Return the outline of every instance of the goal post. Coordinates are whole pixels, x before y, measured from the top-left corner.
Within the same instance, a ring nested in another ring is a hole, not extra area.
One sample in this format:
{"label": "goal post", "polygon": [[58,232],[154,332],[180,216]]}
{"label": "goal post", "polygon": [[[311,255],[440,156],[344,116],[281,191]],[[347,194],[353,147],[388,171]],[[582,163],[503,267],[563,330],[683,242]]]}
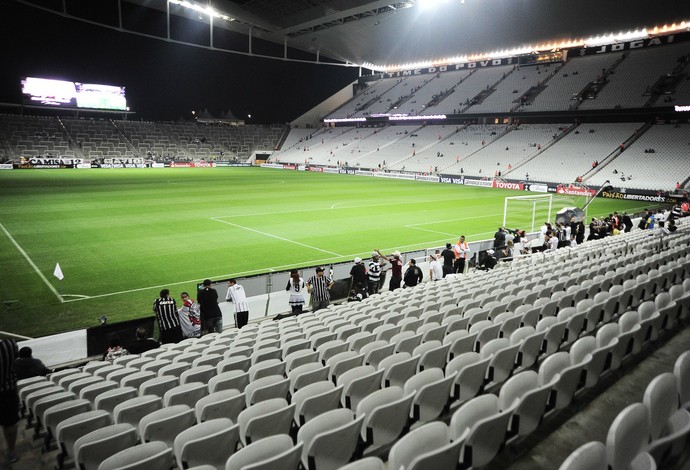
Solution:
{"label": "goal post", "polygon": [[523,227],[527,224],[531,224],[531,232],[534,232],[537,220],[537,216],[544,216],[548,222],[552,220],[553,194],[544,194],[542,195],[516,196],[505,197],[504,208],[503,226],[519,226]]}

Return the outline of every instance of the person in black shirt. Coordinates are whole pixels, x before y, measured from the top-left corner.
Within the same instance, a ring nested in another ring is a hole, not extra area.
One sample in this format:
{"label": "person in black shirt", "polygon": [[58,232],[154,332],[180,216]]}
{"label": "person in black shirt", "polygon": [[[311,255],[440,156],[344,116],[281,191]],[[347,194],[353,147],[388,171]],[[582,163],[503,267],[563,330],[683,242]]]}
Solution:
{"label": "person in black shirt", "polygon": [[14,339],[0,339],[0,426],[2,426],[6,446],[5,459],[3,466],[9,468],[11,464],[17,461],[17,456],[15,452],[15,448],[17,435],[17,424],[19,420],[19,399],[17,389],[17,380],[14,368],[13,366],[18,355],[17,344]]}
{"label": "person in black shirt", "polygon": [[127,346],[127,350],[132,354],[141,354],[149,350],[155,349],[160,347],[160,344],[156,340],[149,336],[147,331],[144,327],[140,327],[136,330],[135,337],[136,335],[136,340]]}
{"label": "person in black shirt", "polygon": [[416,261],[411,258],[408,264],[408,268],[405,273],[404,278],[404,287],[412,287],[422,282],[423,278],[423,274],[421,269],[416,266]]}
{"label": "person in black shirt", "polygon": [[17,380],[20,380],[32,377],[45,376],[51,372],[43,363],[41,360],[32,357],[32,349],[28,347],[22,347],[18,353],[18,358],[16,359],[14,364]]}
{"label": "person in black shirt", "polygon": [[209,278],[203,281],[203,288],[197,292],[197,301],[200,306],[201,323],[202,335],[208,333],[216,331],[222,331],[222,313],[218,304],[218,292],[211,286],[212,282]]}
{"label": "person in black shirt", "polygon": [[159,339],[162,343],[177,343],[183,339],[182,331],[180,323],[175,299],[171,297],[168,289],[164,289],[160,291],[160,297],[154,301],[153,308],[158,321],[160,334]]}
{"label": "person in black shirt", "polygon": [[352,287],[357,292],[362,294],[363,298],[366,298],[368,294],[367,287],[368,278],[367,277],[367,272],[366,268],[362,262],[362,259],[358,257],[354,258],[355,265],[351,269],[350,274],[352,283]]}
{"label": "person in black shirt", "polygon": [[441,253],[443,260],[443,276],[446,277],[447,275],[452,273],[454,260],[455,260],[455,254],[450,243],[447,243],[445,249]]}

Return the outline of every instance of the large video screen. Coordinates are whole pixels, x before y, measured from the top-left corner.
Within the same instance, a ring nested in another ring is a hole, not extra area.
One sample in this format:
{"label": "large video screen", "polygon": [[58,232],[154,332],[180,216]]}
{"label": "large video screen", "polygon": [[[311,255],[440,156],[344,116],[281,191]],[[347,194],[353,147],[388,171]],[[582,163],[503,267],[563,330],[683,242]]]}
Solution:
{"label": "large video screen", "polygon": [[127,107],[124,87],[109,85],[95,84],[31,77],[26,77],[21,80],[23,102],[26,105],[35,105],[76,108],[82,108],[126,111]]}

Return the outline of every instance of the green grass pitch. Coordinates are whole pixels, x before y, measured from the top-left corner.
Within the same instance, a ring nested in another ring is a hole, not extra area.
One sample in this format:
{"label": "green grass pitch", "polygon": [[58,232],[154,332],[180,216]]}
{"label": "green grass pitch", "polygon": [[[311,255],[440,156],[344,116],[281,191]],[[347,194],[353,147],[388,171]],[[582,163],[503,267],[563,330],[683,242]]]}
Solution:
{"label": "green grass pitch", "polygon": [[[112,322],[151,315],[151,306],[160,289],[168,286],[176,297],[183,290],[194,292],[196,283],[205,278],[229,278],[370,256],[372,249],[407,251],[441,245],[463,233],[471,241],[490,238],[503,220],[504,197],[524,192],[365,177],[252,168],[217,168],[213,169],[21,170],[0,172],[0,300],[20,300],[8,310],[0,304],[0,330],[31,336],[38,336],[96,325],[98,316],[106,314]],[[641,211],[644,203],[597,199],[590,207],[589,215],[607,214],[615,210]],[[530,228],[532,208],[526,204],[522,209],[523,228]],[[60,281],[52,275],[58,261],[66,278]],[[554,199],[554,211],[573,202]],[[508,225],[519,225],[513,217]]]}

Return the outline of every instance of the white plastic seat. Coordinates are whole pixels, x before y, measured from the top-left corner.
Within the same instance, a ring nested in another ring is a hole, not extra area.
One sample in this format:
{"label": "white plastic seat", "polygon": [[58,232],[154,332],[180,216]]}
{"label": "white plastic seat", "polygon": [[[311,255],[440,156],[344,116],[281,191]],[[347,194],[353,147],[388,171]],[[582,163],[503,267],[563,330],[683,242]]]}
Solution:
{"label": "white plastic seat", "polygon": [[419,356],[419,360],[417,366],[419,371],[429,368],[437,367],[441,369],[445,368],[447,362],[448,352],[450,348],[450,344],[444,344],[439,340],[428,340],[430,341],[424,342],[415,348],[412,353],[412,356]]}
{"label": "white plastic seat", "polygon": [[517,374],[506,381],[501,388],[498,397],[498,406],[501,411],[512,409],[512,416],[508,428],[508,434],[509,438],[516,436],[525,437],[538,427],[545,412],[551,388],[549,385],[540,385],[538,374],[533,371],[529,370]]}
{"label": "white plastic seat", "polygon": [[607,470],[606,446],[602,442],[593,441],[585,444],[579,447],[572,452],[560,466],[558,470]]}
{"label": "white plastic seat", "polygon": [[550,385],[552,390],[550,400],[550,408],[552,407],[559,410],[569,405],[576,391],[585,384],[581,382],[582,372],[589,361],[591,361],[591,356],[587,354],[581,362],[573,364],[571,355],[567,352],[561,351],[548,356],[540,365],[539,370],[539,377],[540,385]]}
{"label": "white plastic seat", "polygon": [[283,398],[274,398],[254,404],[241,412],[238,416],[237,422],[239,426],[239,435],[243,445],[247,445],[262,438],[278,434],[288,434],[292,424],[294,416],[295,404],[288,405],[287,400]]}
{"label": "white plastic seat", "polygon": [[290,393],[294,393],[301,388],[310,384],[328,379],[329,373],[329,368],[323,365],[319,362],[312,362],[303,364],[295,368],[288,374]]}
{"label": "white plastic seat", "polygon": [[672,373],[663,373],[653,378],[648,385],[645,390],[643,398],[643,403],[647,408],[650,420],[649,432],[651,442],[664,436],[667,423],[671,417],[678,409],[678,398],[676,378]]}
{"label": "white plastic seat", "polygon": [[195,406],[196,402],[208,394],[208,389],[205,383],[198,382],[190,383],[179,385],[165,392],[163,398],[164,406],[171,406],[181,404],[185,404],[191,408]]}
{"label": "white plastic seat", "polygon": [[317,416],[327,411],[338,408],[340,404],[340,400],[343,390],[343,385],[336,387],[331,381],[325,380],[310,384],[298,390],[292,397],[291,401],[295,406],[294,422],[300,426]]}
{"label": "white plastic seat", "polygon": [[690,351],[686,351],[678,357],[674,365],[673,371],[676,381],[681,408],[690,409]]}
{"label": "white plastic seat", "polygon": [[56,404],[45,410],[42,421],[46,433],[45,438],[46,446],[51,442],[56,433],[56,428],[60,422],[73,416],[91,411],[92,407],[91,402],[85,399],[75,399]]}
{"label": "white plastic seat", "polygon": [[502,383],[511,375],[516,363],[516,359],[519,348],[519,344],[511,344],[509,338],[497,338],[486,343],[479,352],[482,359],[489,358],[489,365],[487,371],[487,386]]}
{"label": "white plastic seat", "polygon": [[244,392],[244,390],[249,382],[249,373],[241,370],[230,370],[225,372],[220,373],[209,380],[208,383],[209,392],[213,393],[218,391],[234,389]]}
{"label": "white plastic seat", "polygon": [[518,344],[519,346],[516,357],[516,369],[521,370],[531,368],[536,362],[541,353],[545,332],[536,332],[535,328],[531,326],[523,326],[514,331],[510,338],[511,344]]}
{"label": "white plastic seat", "polygon": [[367,365],[356,367],[342,374],[338,379],[337,385],[343,386],[341,398],[341,403],[343,406],[354,410],[362,399],[380,388],[384,371],[381,369],[377,370],[373,366]]}
{"label": "white plastic seat", "polygon": [[130,424],[136,428],[138,434],[138,428],[139,422],[144,416],[162,408],[163,404],[161,397],[153,395],[145,395],[126,400],[118,404],[113,411],[113,415],[115,423],[126,423]]}
{"label": "white plastic seat", "polygon": [[94,408],[105,410],[111,413],[113,412],[115,407],[120,403],[127,400],[138,396],[137,390],[133,387],[121,387],[103,392],[94,398]]}
{"label": "white plastic seat", "polygon": [[172,360],[163,360],[155,359],[148,362],[140,367],[140,371],[149,371],[153,372],[157,374],[162,367],[167,366],[172,364]]}
{"label": "white plastic seat", "polygon": [[215,369],[220,362],[224,359],[222,354],[214,353],[208,353],[205,351],[202,356],[196,359],[192,363],[193,368],[201,366],[210,366]]}
{"label": "white plastic seat", "polygon": [[225,465],[225,470],[297,470],[300,463],[300,459],[303,446],[301,442],[294,446],[290,436],[282,434],[270,436],[252,443],[230,456]]}
{"label": "white plastic seat", "polygon": [[[130,365],[133,361],[137,361],[142,358],[137,354],[128,354],[116,358],[111,362],[115,365],[120,365],[129,367],[140,368],[136,365]],[[145,361],[151,360],[151,358],[144,358]]]}
{"label": "white plastic seat", "polygon": [[210,365],[202,365],[200,366],[193,366],[189,369],[185,371],[180,374],[180,384],[184,384],[189,383],[198,382],[206,384],[216,375],[216,368]]}
{"label": "white plastic seat", "polygon": [[164,443],[172,450],[175,438],[178,434],[194,425],[195,421],[194,411],[186,405],[172,405],[174,406],[165,407],[150,413],[141,418],[138,425],[138,429],[141,442],[159,441]]}
{"label": "white plastic seat", "polygon": [[112,381],[106,381],[99,377],[100,381],[94,383],[86,386],[79,391],[79,398],[87,399],[95,406],[95,398],[102,393],[119,387],[119,383]]}
{"label": "white plastic seat", "polygon": [[245,407],[246,399],[243,393],[235,389],[229,389],[214,392],[198,400],[195,405],[195,414],[197,422],[201,423],[210,419],[225,417],[230,419],[235,423],[239,414]]}
{"label": "white plastic seat", "polygon": [[251,360],[249,357],[241,356],[232,356],[224,359],[219,362],[216,366],[217,374],[221,374],[228,371],[236,370],[240,370],[246,372],[248,371],[251,364]]}
{"label": "white plastic seat", "polygon": [[444,339],[444,344],[450,344],[448,355],[449,362],[450,361],[459,355],[468,352],[474,352],[477,335],[477,332],[471,333],[466,330],[458,330],[460,331],[455,331],[447,335]]}
{"label": "white plastic seat", "polygon": [[536,331],[539,332],[545,331],[544,343],[545,341],[545,354],[550,355],[558,351],[563,343],[566,329],[568,323],[567,320],[559,322],[556,317],[550,316],[552,317],[546,317],[540,320],[537,324]]}
{"label": "white plastic seat", "polygon": [[123,378],[121,382],[121,386],[131,386],[137,389],[141,386],[141,384],[153,378],[157,377],[156,373],[149,371],[140,371]]}
{"label": "white plastic seat", "polygon": [[460,459],[461,450],[464,444],[464,438],[460,437],[452,441],[450,437],[448,428],[443,422],[429,422],[409,432],[395,443],[391,449],[389,455],[388,468],[398,470],[417,470],[450,469],[456,468]]}
{"label": "white plastic seat", "polygon": [[412,407],[410,411],[410,417],[416,421],[426,422],[437,419],[440,416],[449,400],[451,388],[456,375],[454,372],[444,377],[443,370],[436,368],[431,368],[418,373],[406,382],[403,389],[405,395],[415,392],[415,395]]}
{"label": "white plastic seat", "polygon": [[401,434],[406,427],[409,420],[409,413],[415,393],[410,393],[405,396],[401,387],[391,386],[376,391],[363,398],[356,407],[356,416],[365,416],[361,431],[361,439],[367,446],[380,447],[394,442]]}
{"label": "white plastic seat", "polygon": [[249,369],[249,378],[250,382],[260,378],[266,377],[270,375],[279,375],[283,376],[285,373],[286,367],[286,363],[279,359],[268,359],[252,365]]}
{"label": "white plastic seat", "polygon": [[557,320],[560,322],[567,321],[564,336],[564,344],[571,344],[577,340],[583,329],[586,318],[586,314],[583,312],[579,312],[573,307],[567,307],[557,313]]}
{"label": "white plastic seat", "polygon": [[283,359],[286,364],[286,372],[288,373],[297,367],[304,364],[311,363],[318,363],[318,352],[314,351],[310,349],[300,349],[289,354]]}
{"label": "white plastic seat", "polygon": [[181,361],[179,362],[172,362],[171,364],[161,367],[158,371],[159,376],[167,375],[174,376],[180,378],[183,372],[188,371],[191,367],[191,362]]}
{"label": "white plastic seat", "polygon": [[256,364],[262,361],[270,359],[282,359],[282,350],[278,347],[268,347],[259,349],[252,353],[250,357],[252,365]]}
{"label": "white plastic seat", "polygon": [[[635,403],[622,410],[616,417],[610,427],[607,436],[606,442],[607,460],[610,470],[622,470],[630,468],[634,461],[639,458],[644,462],[645,456],[640,457],[649,441],[650,432],[649,423],[649,415],[646,407],[641,403]],[[632,468],[640,469],[645,467],[636,465]]]}
{"label": "white plastic seat", "polygon": [[345,351],[332,356],[327,360],[325,365],[329,368],[329,378],[335,382],[337,382],[338,377],[349,370],[362,365],[364,358],[364,354],[360,354],[354,351]]}
{"label": "white plastic seat", "polygon": [[69,457],[74,457],[74,443],[81,437],[95,430],[108,426],[112,424],[112,418],[110,413],[104,410],[94,410],[86,412],[80,413],[61,421],[56,425],[55,434],[56,441],[60,449],[60,453],[57,458],[59,467],[65,459]]}
{"label": "white plastic seat", "polygon": [[174,441],[173,448],[178,468],[183,469],[198,465],[213,465],[217,470],[222,470],[228,458],[234,453],[239,437],[239,425],[234,425],[230,419],[224,418],[218,418],[195,425],[178,434]]}
{"label": "white plastic seat", "polygon": [[244,391],[246,400],[247,407],[258,402],[274,398],[286,398],[290,389],[290,380],[280,375],[270,375],[251,382],[246,386]]}
{"label": "white plastic seat", "polygon": [[324,343],[319,346],[316,350],[319,356],[319,360],[322,364],[326,364],[329,358],[336,355],[336,354],[344,352],[348,350],[348,344],[344,341],[335,339]]}
{"label": "white plastic seat", "polygon": [[98,470],[168,470],[172,467],[173,461],[173,455],[171,450],[165,443],[158,441],[154,441],[123,450],[107,458],[98,466]]}
{"label": "white plastic seat", "polygon": [[345,409],[335,409],[319,415],[300,427],[297,436],[297,443],[303,443],[301,461],[304,468],[311,470],[334,470],[349,462],[356,451],[358,439],[364,416],[354,417],[352,411]]}
{"label": "white plastic seat", "polygon": [[377,368],[384,371],[382,378],[382,387],[396,386],[403,387],[405,382],[417,372],[419,361],[419,356],[412,357],[408,352],[400,352],[383,359],[379,364]]}
{"label": "white plastic seat", "polygon": [[389,342],[385,340],[377,340],[367,344],[360,349],[360,353],[364,354],[364,363],[378,368],[381,361],[394,353],[395,344]]}
{"label": "white plastic seat", "polygon": [[89,373],[83,372],[76,372],[78,373],[73,373],[66,376],[62,377],[58,380],[56,384],[60,386],[66,390],[68,390],[70,385],[75,382],[82,379],[87,378],[93,377],[93,375]]}
{"label": "white plastic seat", "polygon": [[179,385],[179,378],[172,376],[157,376],[146,381],[140,384],[138,388],[139,390],[139,395],[155,395],[163,398],[167,391]]}
{"label": "white plastic seat", "polygon": [[454,401],[464,402],[478,395],[484,388],[488,366],[490,361],[490,357],[482,359],[479,353],[473,352],[464,352],[453,359],[446,365],[445,372],[446,376],[454,376],[451,388],[451,396]]}
{"label": "white plastic seat", "polygon": [[362,347],[376,340],[376,338],[374,334],[368,331],[361,331],[350,336],[347,340],[348,345],[350,350],[354,351],[359,352]]}
{"label": "white plastic seat", "polygon": [[473,398],[465,403],[452,415],[449,427],[450,436],[454,440],[464,438],[464,443],[462,459],[463,468],[474,467],[482,467],[491,461],[504,443],[512,410],[500,411],[497,397],[491,393]]}
{"label": "white plastic seat", "polygon": [[51,394],[43,397],[33,403],[31,409],[35,422],[34,426],[35,432],[37,436],[44,424],[44,415],[47,410],[56,405],[75,400],[77,398],[75,394],[71,392],[64,391],[57,393]]}
{"label": "white plastic seat", "polygon": [[74,444],[74,457],[76,466],[83,470],[97,470],[100,463],[109,457],[119,452],[134,446],[137,441],[137,435],[136,430],[131,424],[121,423],[106,426],[88,433],[80,437]]}
{"label": "white plastic seat", "polygon": [[137,369],[128,367],[124,367],[122,368],[111,372],[106,375],[106,380],[113,380],[121,384],[123,379],[131,375],[141,372]]}
{"label": "white plastic seat", "polygon": [[587,355],[591,356],[591,360],[587,361],[585,366],[586,374],[585,388],[590,388],[597,384],[600,377],[607,369],[609,355],[614,346],[615,342],[601,347],[597,347],[597,341],[595,337],[591,336],[584,336],[575,342],[570,349],[570,355],[577,357],[576,362],[581,362]]}

